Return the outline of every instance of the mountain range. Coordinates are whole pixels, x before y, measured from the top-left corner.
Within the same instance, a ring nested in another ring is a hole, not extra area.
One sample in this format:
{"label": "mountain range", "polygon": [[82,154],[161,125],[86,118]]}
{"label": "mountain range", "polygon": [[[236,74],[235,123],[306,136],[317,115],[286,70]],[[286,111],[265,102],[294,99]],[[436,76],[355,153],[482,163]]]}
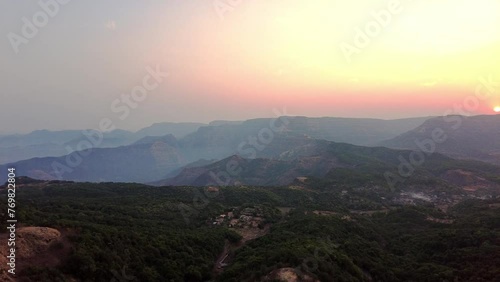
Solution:
{"label": "mountain range", "polygon": [[[240,122],[214,121],[211,125],[189,124],[157,124],[131,135],[122,130],[106,136],[109,141],[115,139],[115,145],[127,139],[130,144],[115,147],[99,148],[57,156],[29,159],[7,164],[2,167],[14,167],[25,176],[41,179],[55,179],[97,182],[129,182],[152,183],[156,185],[194,185],[231,184],[254,185],[285,185],[304,177],[308,179],[322,178],[331,180],[336,177],[349,181],[366,177],[380,184],[386,183],[384,172],[397,170],[402,157],[410,158],[411,150],[420,151],[419,143],[434,142],[435,154],[423,154],[425,161],[416,167],[419,174],[428,176],[434,180],[447,181],[445,177],[426,167],[431,164],[440,167],[451,167],[450,171],[458,170],[462,164],[468,173],[475,164],[456,161],[452,158],[485,161],[497,165],[500,116],[479,116],[473,117],[449,116],[443,117],[392,120],[288,117],[256,119]],[[26,137],[22,144],[42,148],[51,138],[45,138],[36,144]],[[438,130],[447,136],[446,140],[432,141],[432,133]],[[473,173],[476,178],[495,170],[496,166],[489,166],[485,171],[481,169]],[[71,132],[66,134],[65,144],[75,142],[71,135],[79,133]],[[169,130],[176,133],[159,136],[154,136]]]}
{"label": "mountain range", "polygon": [[[79,142],[86,139],[85,133],[92,130],[64,130],[60,131],[38,130],[27,134],[17,134],[0,136],[0,164],[10,163],[33,158],[48,157],[55,157],[67,155],[76,150]],[[95,147],[100,148],[112,148],[122,146],[129,145],[147,136],[163,136],[169,134],[181,138],[190,133],[194,132],[202,126],[207,125],[200,123],[157,123],[150,126],[134,132],[123,130],[114,130],[110,132],[102,133],[102,141]]]}
{"label": "mountain range", "polygon": [[480,116],[449,116],[432,118],[427,120],[421,125],[392,139],[381,142],[380,145],[392,148],[401,149],[421,150],[422,144],[428,142],[433,139],[433,134],[440,133],[444,136],[443,142],[437,142],[433,141],[435,147],[435,151],[449,156],[454,158],[465,159],[473,159],[492,163],[496,164],[500,164],[500,115],[484,115]]}
{"label": "mountain range", "polygon": [[[120,270],[142,281],[328,281],[399,281],[495,281],[498,276],[500,184],[500,168],[498,164],[499,116],[447,116],[386,121],[367,119],[284,117],[233,122],[217,121],[207,124],[157,124],[135,133],[119,130],[106,133],[100,141],[95,131],[35,132],[27,136],[4,136],[0,140],[7,150],[14,144],[35,150],[51,149],[49,145],[80,148],[85,144],[93,146],[59,156],[31,158],[0,166],[0,172],[15,167],[15,194],[22,226],[18,229],[19,243],[19,279],[29,281],[110,281],[118,278],[116,264],[127,266]],[[13,194],[4,172],[0,177],[0,193],[10,200]],[[2,281],[12,281],[9,276],[0,275]],[[7,255],[4,251],[0,259],[5,264]],[[119,255],[124,249],[126,253],[122,260]],[[0,239],[7,244],[7,234]]]}

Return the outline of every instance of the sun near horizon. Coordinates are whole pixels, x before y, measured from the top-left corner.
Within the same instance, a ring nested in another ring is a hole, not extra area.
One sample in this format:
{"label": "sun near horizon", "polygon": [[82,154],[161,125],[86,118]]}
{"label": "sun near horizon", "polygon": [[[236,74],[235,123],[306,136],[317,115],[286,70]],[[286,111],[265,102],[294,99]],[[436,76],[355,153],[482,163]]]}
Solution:
{"label": "sun near horizon", "polygon": [[[491,0],[431,1],[351,1],[322,1],[307,2],[291,0],[285,5],[283,1],[243,3],[224,15],[224,21],[216,27],[215,37],[205,49],[212,54],[219,54],[204,77],[213,89],[238,95],[240,100],[267,99],[279,100],[307,112],[315,106],[323,113],[329,108],[342,115],[355,113],[359,116],[368,114],[375,115],[379,111],[392,112],[394,117],[403,112],[412,115],[430,110],[440,114],[474,93],[482,78],[500,77],[500,8],[500,2]],[[488,97],[477,110],[477,115],[490,112],[494,97]],[[207,34],[215,34],[207,27]]]}

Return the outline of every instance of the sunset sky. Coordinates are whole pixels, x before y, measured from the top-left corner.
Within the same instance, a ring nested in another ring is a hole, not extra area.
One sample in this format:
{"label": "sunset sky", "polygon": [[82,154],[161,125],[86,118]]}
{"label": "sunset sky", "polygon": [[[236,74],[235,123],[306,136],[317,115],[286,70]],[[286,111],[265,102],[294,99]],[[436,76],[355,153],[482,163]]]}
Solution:
{"label": "sunset sky", "polygon": [[[334,0],[214,1],[148,0],[72,1],[61,6],[33,36],[19,44],[19,37],[23,37],[24,16],[29,22],[37,12],[44,11],[37,1],[25,0],[3,1],[0,13],[0,71],[1,77],[0,132],[25,132],[36,129],[67,129],[96,128],[100,119],[108,117],[120,128],[135,130],[156,122],[209,121],[218,119],[235,120],[274,116],[273,110],[286,108],[289,115],[392,118],[437,115],[457,113],[457,105],[469,104],[467,114],[495,114],[494,108],[500,106],[500,0],[373,1],[359,0],[346,1]],[[158,66],[170,75],[123,119],[112,108],[112,102],[142,84],[148,68]],[[479,90],[483,95],[480,99],[474,94]]]}

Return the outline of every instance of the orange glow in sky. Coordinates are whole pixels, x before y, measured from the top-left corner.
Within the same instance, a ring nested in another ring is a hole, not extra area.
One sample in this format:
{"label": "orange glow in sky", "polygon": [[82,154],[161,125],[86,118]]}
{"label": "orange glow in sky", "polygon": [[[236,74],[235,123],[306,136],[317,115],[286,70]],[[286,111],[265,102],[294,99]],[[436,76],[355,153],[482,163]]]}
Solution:
{"label": "orange glow in sky", "polygon": [[[159,66],[171,75],[132,113],[134,118],[116,121],[119,128],[135,130],[163,121],[181,122],[185,121],[208,122],[215,120],[242,120],[261,117],[274,117],[273,108],[286,108],[289,115],[386,118],[398,118],[452,114],[492,114],[500,104],[500,0],[282,0],[262,1],[240,0],[178,1],[125,1],[113,0],[81,4],[78,9],[65,9],[26,44],[20,44],[21,53],[16,55],[7,39],[1,45],[0,83],[10,103],[0,104],[0,120],[8,120],[18,110],[9,106],[14,103],[27,105],[23,119],[18,121],[18,127],[28,131],[54,124],[54,128],[91,128],[104,116],[110,116],[110,103],[139,84],[145,74],[145,66]],[[39,9],[37,1],[11,1],[0,13],[3,21],[0,30],[3,35],[22,32],[23,18],[30,15],[28,7]]]}
{"label": "orange glow in sky", "polygon": [[[313,107],[306,109],[315,100],[319,108],[330,107],[330,112],[321,111],[320,115],[333,115],[337,113],[358,116],[365,114],[364,108],[378,107],[390,116],[399,116],[407,109],[407,115],[418,115],[418,112],[440,114],[468,95],[474,95],[481,77],[500,77],[500,2],[494,0],[426,1],[360,1],[321,0],[311,1],[288,0],[284,1],[243,1],[229,11],[225,11],[223,20],[216,19],[201,21],[197,36],[195,55],[188,53],[179,64],[189,61],[196,66],[196,72],[190,71],[190,80],[194,74],[200,88],[247,103],[257,100],[279,101],[299,110],[304,109],[306,114],[314,114]],[[489,112],[494,99],[494,94],[480,101],[482,105],[475,114]]]}

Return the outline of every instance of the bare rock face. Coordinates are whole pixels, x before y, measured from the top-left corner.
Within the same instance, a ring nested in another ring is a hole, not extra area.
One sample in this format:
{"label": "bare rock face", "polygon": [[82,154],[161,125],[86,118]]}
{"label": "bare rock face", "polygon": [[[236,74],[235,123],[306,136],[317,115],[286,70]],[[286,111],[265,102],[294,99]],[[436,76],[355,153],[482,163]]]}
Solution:
{"label": "bare rock face", "polygon": [[266,277],[265,276],[263,281],[270,281],[291,282],[319,282],[319,280],[317,280],[306,274],[303,274],[299,275],[295,269],[291,268],[281,268],[272,272],[268,275]]}
{"label": "bare rock face", "polygon": [[[50,248],[62,240],[61,232],[53,228],[41,227],[19,227],[16,231],[16,275],[20,273],[22,269],[28,266],[54,266],[60,263],[60,251],[55,251]],[[7,242],[8,238],[6,233],[0,235],[0,265],[7,265],[7,256],[9,252]],[[0,281],[15,281],[11,274],[10,275],[3,267],[0,273]]]}
{"label": "bare rock face", "polygon": [[24,259],[31,258],[48,250],[51,243],[59,241],[61,234],[58,230],[52,228],[42,227],[24,227],[17,230],[17,254],[20,259]]}

